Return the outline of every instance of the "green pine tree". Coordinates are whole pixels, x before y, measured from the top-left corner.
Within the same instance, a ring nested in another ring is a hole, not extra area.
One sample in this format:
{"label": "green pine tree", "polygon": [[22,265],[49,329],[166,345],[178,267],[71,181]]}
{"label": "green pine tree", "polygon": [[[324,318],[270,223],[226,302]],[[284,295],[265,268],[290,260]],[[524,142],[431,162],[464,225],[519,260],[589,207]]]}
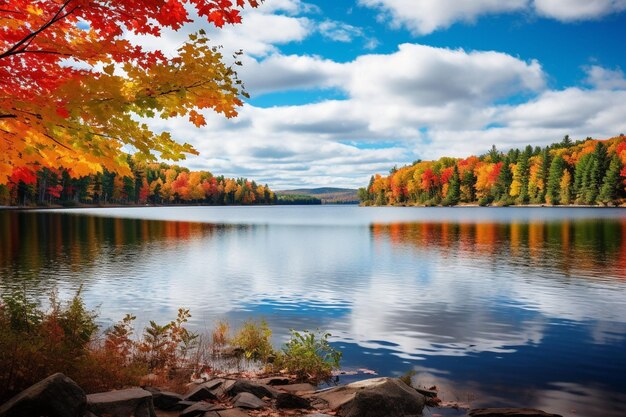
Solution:
{"label": "green pine tree", "polygon": [[564,159],[559,155],[554,158],[550,166],[548,177],[546,195],[546,202],[550,204],[557,205],[561,203],[561,195],[560,184],[564,171],[566,167],[566,163]]}
{"label": "green pine tree", "polygon": [[461,182],[458,168],[455,164],[453,174],[449,181],[447,195],[442,204],[450,206],[459,204],[461,193]]}
{"label": "green pine tree", "polygon": [[621,179],[620,172],[622,168],[620,158],[616,155],[614,155],[610,162],[609,167],[604,178],[603,183],[598,196],[598,201],[605,205],[612,203],[615,204],[620,193],[621,185]]}

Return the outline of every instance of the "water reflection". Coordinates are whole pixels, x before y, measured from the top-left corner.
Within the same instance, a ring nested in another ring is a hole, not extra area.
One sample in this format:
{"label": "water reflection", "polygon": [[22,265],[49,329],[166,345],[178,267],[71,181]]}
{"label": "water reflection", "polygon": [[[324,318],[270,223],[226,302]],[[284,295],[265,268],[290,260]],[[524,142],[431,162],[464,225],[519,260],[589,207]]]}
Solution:
{"label": "water reflection", "polygon": [[[275,331],[276,343],[284,339],[290,328],[328,328],[345,351],[345,366],[371,368],[385,375],[399,375],[413,367],[421,372],[422,383],[448,386],[451,400],[453,395],[470,396],[475,405],[509,404],[540,407],[565,414],[576,408],[578,415],[619,414],[626,382],[626,216],[620,211],[561,210],[548,212],[550,220],[541,220],[540,211],[530,209],[473,211],[443,210],[445,221],[435,218],[436,211],[385,211],[338,207],[305,208],[195,209],[174,212],[191,220],[155,221],[173,212],[135,209],[131,218],[105,217],[106,212],[82,214],[0,212],[0,291],[22,286],[42,297],[52,286],[67,294],[82,284],[87,304],[98,307],[105,324],[119,319],[128,311],[138,316],[139,327],[149,319],[170,320],[179,306],[189,307],[194,315],[192,325],[198,329],[210,328],[215,320],[224,318],[236,324],[252,316],[265,318]],[[603,401],[589,399],[603,390]]]}

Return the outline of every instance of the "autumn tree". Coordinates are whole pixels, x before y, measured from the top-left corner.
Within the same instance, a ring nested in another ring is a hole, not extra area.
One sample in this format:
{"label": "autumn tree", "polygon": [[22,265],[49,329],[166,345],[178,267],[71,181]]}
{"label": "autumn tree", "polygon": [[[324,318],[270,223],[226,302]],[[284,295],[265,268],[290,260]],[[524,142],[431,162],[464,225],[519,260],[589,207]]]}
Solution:
{"label": "autumn tree", "polygon": [[243,89],[232,66],[227,65],[217,47],[210,46],[204,30],[193,33],[174,55],[156,51],[148,51],[130,42],[125,34],[159,36],[164,28],[178,29],[192,21],[190,10],[206,22],[220,27],[241,22],[240,10],[246,3],[256,8],[258,0],[139,0],[114,2],[102,0],[7,0],[0,7],[0,184],[7,182],[15,169],[68,168],[74,178],[104,170],[128,176],[132,174],[122,148],[133,149],[142,160],[181,159],[187,154],[196,152],[190,145],[177,142],[166,132],[154,133],[140,118],[185,116],[198,127],[205,123],[201,110],[211,109],[228,117],[235,117]]}

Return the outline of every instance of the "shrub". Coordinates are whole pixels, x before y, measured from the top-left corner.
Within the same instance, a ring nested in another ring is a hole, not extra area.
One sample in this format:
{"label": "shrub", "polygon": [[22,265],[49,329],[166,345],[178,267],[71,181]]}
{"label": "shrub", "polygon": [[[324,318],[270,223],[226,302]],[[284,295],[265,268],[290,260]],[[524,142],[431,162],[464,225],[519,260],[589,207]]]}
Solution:
{"label": "shrub", "polygon": [[331,335],[328,333],[304,331],[302,333],[291,329],[291,337],[277,357],[274,366],[296,375],[299,380],[308,380],[314,382],[326,381],[332,377],[332,370],[339,369],[342,353],[335,349],[329,344],[328,339]]}
{"label": "shrub", "polygon": [[256,322],[248,319],[237,332],[231,341],[231,344],[243,350],[244,354],[247,359],[258,360],[265,362],[271,357],[274,352],[271,342],[272,331],[268,327],[265,321]]}
{"label": "shrub", "polygon": [[229,324],[225,321],[218,321],[215,327],[212,332],[211,337],[212,342],[214,349],[218,350],[226,345],[230,328]]}

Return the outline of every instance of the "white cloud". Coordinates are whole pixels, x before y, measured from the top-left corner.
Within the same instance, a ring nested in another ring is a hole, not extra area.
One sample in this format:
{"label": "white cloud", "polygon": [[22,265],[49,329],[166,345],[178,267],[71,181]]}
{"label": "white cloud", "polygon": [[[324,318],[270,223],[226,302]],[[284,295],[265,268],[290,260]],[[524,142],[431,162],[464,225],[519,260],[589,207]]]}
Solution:
{"label": "white cloud", "polygon": [[405,27],[415,34],[420,35],[428,34],[438,30],[447,28],[457,22],[473,23],[480,17],[485,15],[515,12],[531,13],[565,22],[594,19],[626,10],[626,0],[422,0],[418,1],[410,0],[359,0],[360,5],[380,10],[380,20],[390,20],[395,27]]}
{"label": "white cloud", "polygon": [[527,6],[528,0],[422,0],[418,1],[410,0],[359,0],[359,4],[381,10],[381,18],[385,20],[390,19],[394,26],[405,26],[415,34],[427,34],[450,26],[457,21],[474,22],[478,17],[486,14],[503,13],[520,10]]}
{"label": "white cloud", "polygon": [[602,17],[614,13],[618,13],[626,10],[626,0],[533,0],[534,8],[538,14],[566,22],[601,18]]}
{"label": "white cloud", "polygon": [[622,70],[619,68],[612,70],[598,66],[594,66],[587,67],[586,71],[588,76],[586,82],[596,88],[608,90],[619,89],[626,89],[626,79]]}

